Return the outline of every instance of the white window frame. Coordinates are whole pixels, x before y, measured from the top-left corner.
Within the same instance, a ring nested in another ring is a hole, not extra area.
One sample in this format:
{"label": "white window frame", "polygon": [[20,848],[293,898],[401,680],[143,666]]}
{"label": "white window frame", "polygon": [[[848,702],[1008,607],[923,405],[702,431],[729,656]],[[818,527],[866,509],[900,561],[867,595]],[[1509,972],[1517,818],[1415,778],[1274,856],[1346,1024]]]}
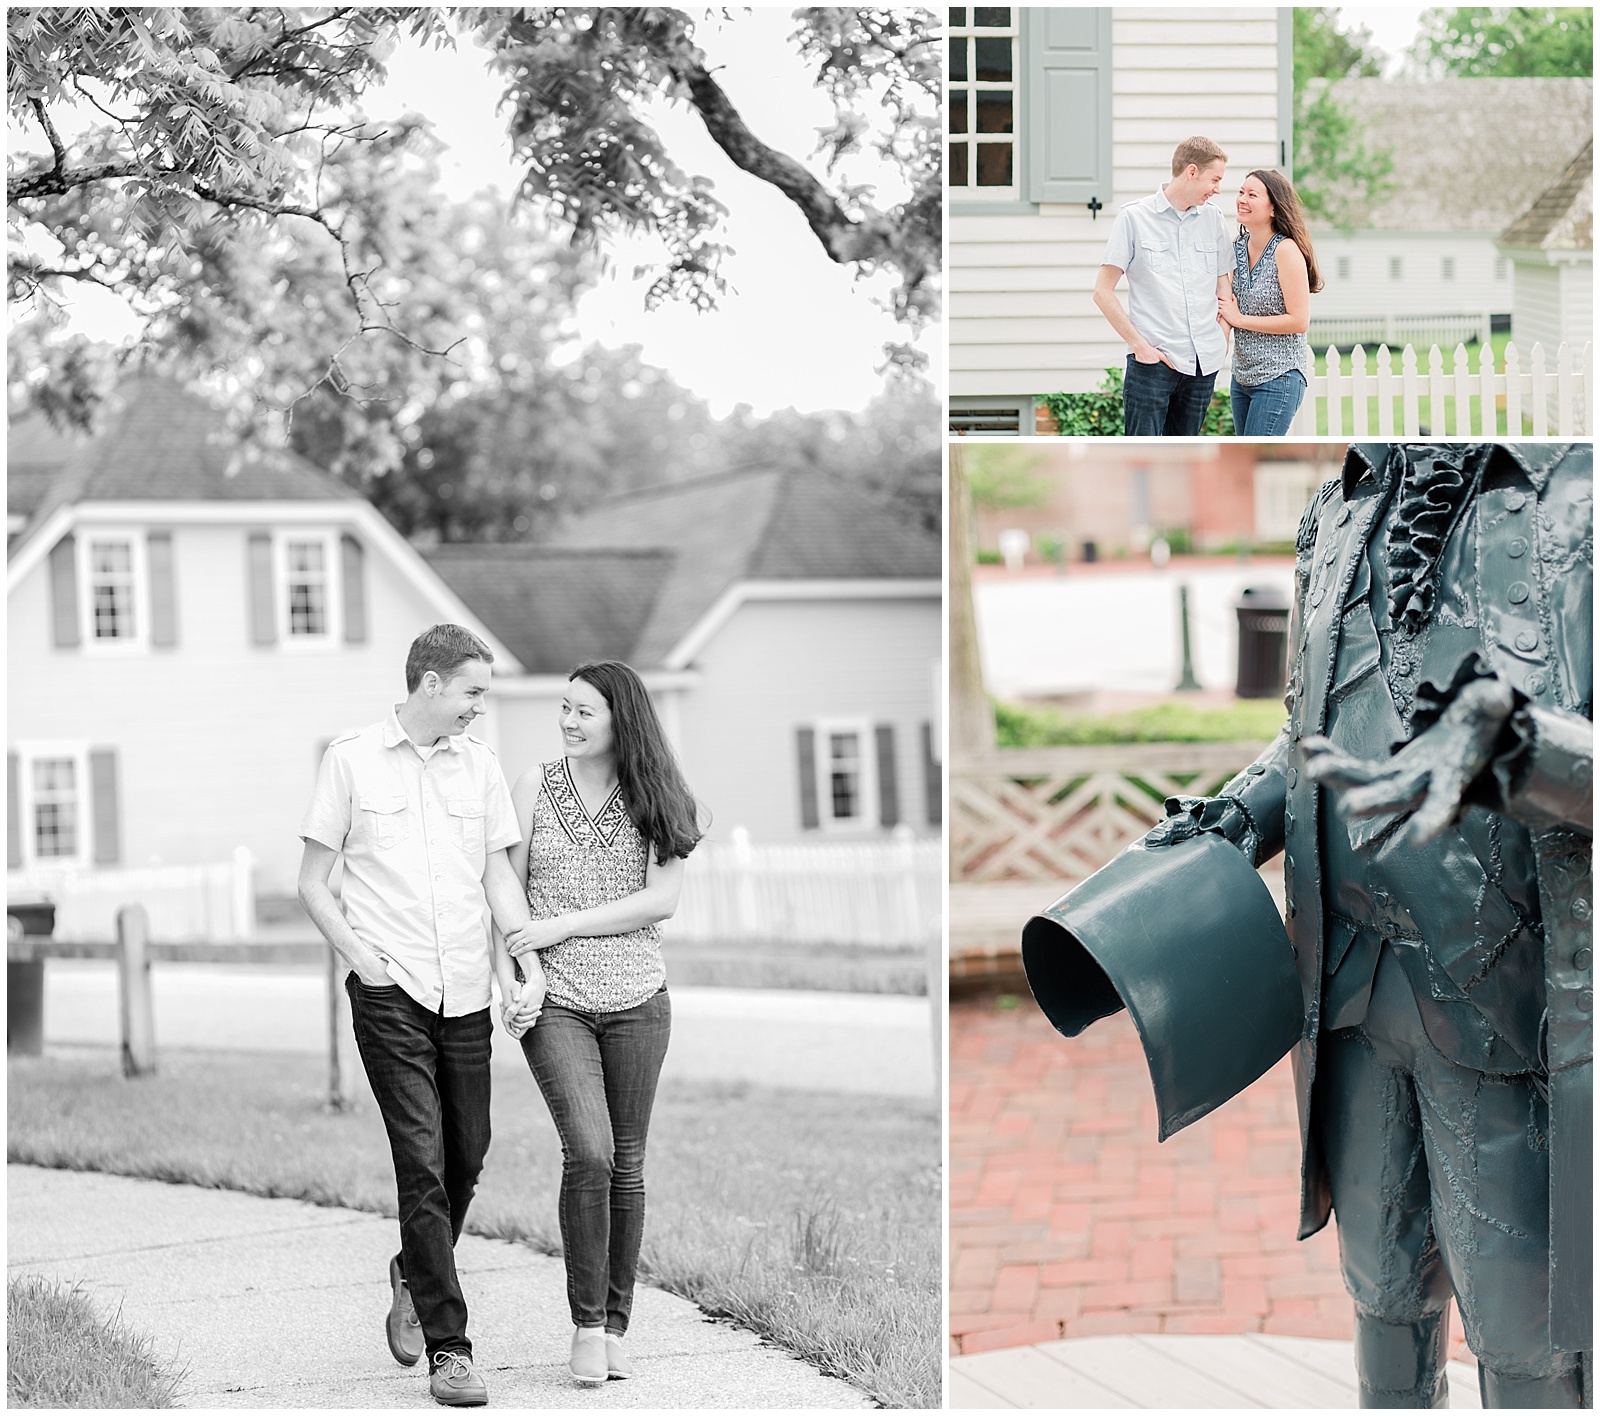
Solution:
{"label": "white window frame", "polygon": [[1392,254],[1389,258],[1389,280],[1404,280],[1404,257]]}
{"label": "white window frame", "polygon": [[[1021,70],[1023,57],[1020,28],[1021,8],[1011,6],[1011,24],[1007,29],[967,26],[948,28],[948,42],[1009,37],[1012,45],[1012,77],[1010,82],[979,81],[976,76],[976,48],[972,46],[973,63],[967,80],[959,82],[947,79],[946,114],[953,112],[953,95],[960,91],[967,95],[967,133],[958,135],[945,131],[946,163],[950,145],[958,141],[968,144],[970,156],[967,184],[952,186],[947,165],[946,186],[950,200],[964,202],[1015,202],[1021,200],[1023,176],[1021,170],[1021,138],[1024,119],[1022,109],[1024,99]],[[977,146],[1008,142],[1012,150],[1012,183],[1006,186],[979,186],[977,182]],[[1008,92],[1012,95],[1012,131],[1008,134],[981,135],[976,131],[978,94]],[[975,7],[968,7],[968,19],[972,18]]]}
{"label": "white window frame", "polygon": [[[75,573],[77,578],[81,648],[92,654],[123,656],[148,653],[150,646],[150,614],[146,538],[143,530],[118,526],[87,525],[81,528],[78,538]],[[124,543],[130,550],[133,634],[114,638],[96,638],[95,633],[94,598],[94,545]]]}
{"label": "white window frame", "polygon": [[1339,253],[1336,257],[1336,278],[1341,281],[1348,281],[1351,277],[1351,256]]}
{"label": "white window frame", "polygon": [[[11,745],[18,758],[18,809],[21,840],[19,844],[23,868],[89,867],[93,858],[93,806],[92,785],[89,778],[89,744],[82,740],[40,740]],[[36,843],[34,763],[47,759],[69,759],[73,762],[78,810],[76,849],[72,855],[39,856]]]}
{"label": "white window frame", "polygon": [[1451,282],[1456,279],[1456,266],[1455,257],[1451,255],[1442,255],[1441,260],[1441,280]]}
{"label": "white window frame", "polygon": [[[341,549],[339,532],[328,528],[280,529],[273,537],[275,620],[279,645],[291,652],[320,652],[335,649],[342,643],[343,622]],[[289,548],[291,543],[319,543],[323,549],[327,595],[326,631],[319,635],[291,634]]]}
{"label": "white window frame", "polygon": [[[879,803],[876,752],[876,737],[872,722],[864,718],[836,718],[820,720],[814,724],[817,747],[814,755],[819,827],[826,832],[853,833],[876,830],[879,823]],[[831,738],[833,734],[854,733],[862,748],[859,767],[861,815],[854,818],[835,817],[831,787],[832,767]]]}

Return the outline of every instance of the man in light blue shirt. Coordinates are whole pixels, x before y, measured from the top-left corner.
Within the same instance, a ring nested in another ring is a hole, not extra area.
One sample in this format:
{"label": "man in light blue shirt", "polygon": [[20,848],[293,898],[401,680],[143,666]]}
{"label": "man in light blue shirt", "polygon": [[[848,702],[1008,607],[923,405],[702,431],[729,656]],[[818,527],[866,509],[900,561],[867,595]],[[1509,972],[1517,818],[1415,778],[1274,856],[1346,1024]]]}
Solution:
{"label": "man in light blue shirt", "polygon": [[[1184,140],[1173,153],[1171,180],[1150,196],[1125,205],[1118,212],[1097,277],[1094,302],[1129,347],[1124,384],[1125,434],[1198,436],[1227,347],[1226,330],[1218,315],[1218,299],[1230,286],[1233,263],[1232,237],[1222,210],[1209,204],[1223,180],[1227,156],[1212,140],[1198,137]],[[1125,311],[1114,290],[1126,273],[1130,307]]]}

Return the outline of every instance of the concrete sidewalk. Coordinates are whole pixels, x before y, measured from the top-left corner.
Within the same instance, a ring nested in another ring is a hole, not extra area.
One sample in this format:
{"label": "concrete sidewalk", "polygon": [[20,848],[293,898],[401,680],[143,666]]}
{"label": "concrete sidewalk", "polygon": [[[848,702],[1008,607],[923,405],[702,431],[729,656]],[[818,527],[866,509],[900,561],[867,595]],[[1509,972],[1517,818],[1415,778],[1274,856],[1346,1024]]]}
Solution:
{"label": "concrete sidewalk", "polygon": [[[382,1324],[390,1301],[385,1269],[398,1237],[393,1219],[304,1203],[96,1174],[7,1165],[8,1278],[37,1273],[78,1285],[104,1311],[152,1340],[156,1359],[183,1376],[177,1400],[195,1408],[434,1408],[423,1366],[401,1368],[388,1353]],[[639,1375],[591,1389],[574,1384],[565,1370],[570,1330],[561,1262],[517,1245],[466,1235],[457,1249],[475,1353],[493,1407],[566,1408],[869,1408],[863,1393],[735,1327],[707,1320],[693,1304],[651,1288],[638,1289],[629,1343]]]}

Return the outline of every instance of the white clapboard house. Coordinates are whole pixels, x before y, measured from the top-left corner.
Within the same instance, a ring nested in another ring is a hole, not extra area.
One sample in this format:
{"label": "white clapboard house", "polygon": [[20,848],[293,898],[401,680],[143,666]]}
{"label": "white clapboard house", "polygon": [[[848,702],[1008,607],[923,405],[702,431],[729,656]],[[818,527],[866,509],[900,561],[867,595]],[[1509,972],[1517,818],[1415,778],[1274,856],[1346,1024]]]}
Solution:
{"label": "white clapboard house", "polygon": [[1127,350],[1092,302],[1095,279],[1117,206],[1148,195],[1170,178],[1171,151],[1186,136],[1210,136],[1229,154],[1228,176],[1217,202],[1232,220],[1234,181],[1254,166],[1292,170],[1292,26],[1288,8],[974,7],[950,10],[949,225],[951,251],[950,394],[952,429],[976,433],[1032,433],[1039,394],[1093,391],[1111,367],[1121,367]]}
{"label": "white clapboard house", "polygon": [[1312,341],[1318,349],[1330,344],[1453,346],[1509,330],[1524,357],[1534,341],[1543,342],[1553,362],[1550,320],[1519,326],[1515,318],[1524,261],[1498,237],[1560,179],[1593,131],[1592,79],[1583,78],[1455,78],[1424,82],[1355,77],[1331,85],[1341,103],[1364,123],[1369,144],[1390,149],[1393,165],[1388,193],[1355,211],[1351,230],[1316,225],[1311,232],[1326,287],[1312,300]]}
{"label": "white clapboard house", "polygon": [[876,841],[937,834],[940,809],[936,719],[941,618],[939,540],[828,473],[751,469],[610,502],[570,525],[553,547],[496,545],[417,550],[348,485],[291,453],[243,459],[220,411],[166,379],[141,377],[123,383],[96,438],[63,437],[38,416],[19,417],[8,429],[7,889],[111,904],[129,886],[179,902],[152,926],[169,937],[248,934],[249,898],[292,895],[301,847],[296,832],[323,748],[333,736],[377,719],[404,696],[403,660],[416,633],[443,620],[471,627],[497,655],[489,712],[478,727],[510,775],[560,752],[555,710],[569,669],[584,658],[621,657],[642,671],[696,791],[711,809],[713,842],[742,826],[755,842]]}

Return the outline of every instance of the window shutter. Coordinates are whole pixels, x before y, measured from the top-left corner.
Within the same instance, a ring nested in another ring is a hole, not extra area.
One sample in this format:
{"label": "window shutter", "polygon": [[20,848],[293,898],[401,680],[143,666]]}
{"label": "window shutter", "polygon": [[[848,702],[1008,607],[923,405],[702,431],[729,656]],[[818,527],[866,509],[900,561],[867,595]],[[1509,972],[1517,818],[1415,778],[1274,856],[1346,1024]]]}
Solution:
{"label": "window shutter", "polygon": [[177,615],[172,534],[164,532],[150,532],[147,538],[151,639],[153,647],[174,647],[177,643]]}
{"label": "window shutter", "polygon": [[251,643],[258,645],[270,645],[276,642],[276,609],[274,597],[271,536],[264,533],[252,533],[248,539],[249,610],[251,625]]}
{"label": "window shutter", "polygon": [[942,824],[942,814],[943,776],[940,764],[934,753],[933,744],[932,725],[924,722],[921,727],[925,812],[927,824],[935,826]]}
{"label": "window shutter", "polygon": [[346,534],[341,537],[344,641],[353,644],[365,643],[367,638],[366,610],[364,594],[364,550],[362,544],[353,536]]}
{"label": "window shutter", "polygon": [[7,785],[8,789],[7,842],[8,869],[19,869],[22,864],[22,843],[19,791],[19,760],[17,752],[7,752]]}
{"label": "window shutter", "polygon": [[877,769],[880,815],[880,824],[887,828],[899,824],[900,816],[895,751],[895,733],[892,725],[880,724],[875,729]]}
{"label": "window shutter", "polygon": [[815,733],[813,729],[802,727],[797,730],[797,743],[801,817],[801,823],[804,829],[817,829],[820,825],[817,796],[815,752]]}
{"label": "window shutter", "polygon": [[52,549],[49,556],[53,629],[53,642],[56,647],[76,647],[80,642],[80,631],[75,546],[75,537],[69,534],[63,537]]}
{"label": "window shutter", "polygon": [[98,865],[115,865],[121,860],[116,751],[109,748],[96,748],[89,751],[89,771],[92,801],[93,839],[93,862]]}
{"label": "window shutter", "polygon": [[1111,89],[1111,9],[1102,7],[1088,8],[1042,7],[1030,10],[1027,41],[1029,188],[1030,201],[1085,204],[1094,199],[1108,205],[1112,198]]}

